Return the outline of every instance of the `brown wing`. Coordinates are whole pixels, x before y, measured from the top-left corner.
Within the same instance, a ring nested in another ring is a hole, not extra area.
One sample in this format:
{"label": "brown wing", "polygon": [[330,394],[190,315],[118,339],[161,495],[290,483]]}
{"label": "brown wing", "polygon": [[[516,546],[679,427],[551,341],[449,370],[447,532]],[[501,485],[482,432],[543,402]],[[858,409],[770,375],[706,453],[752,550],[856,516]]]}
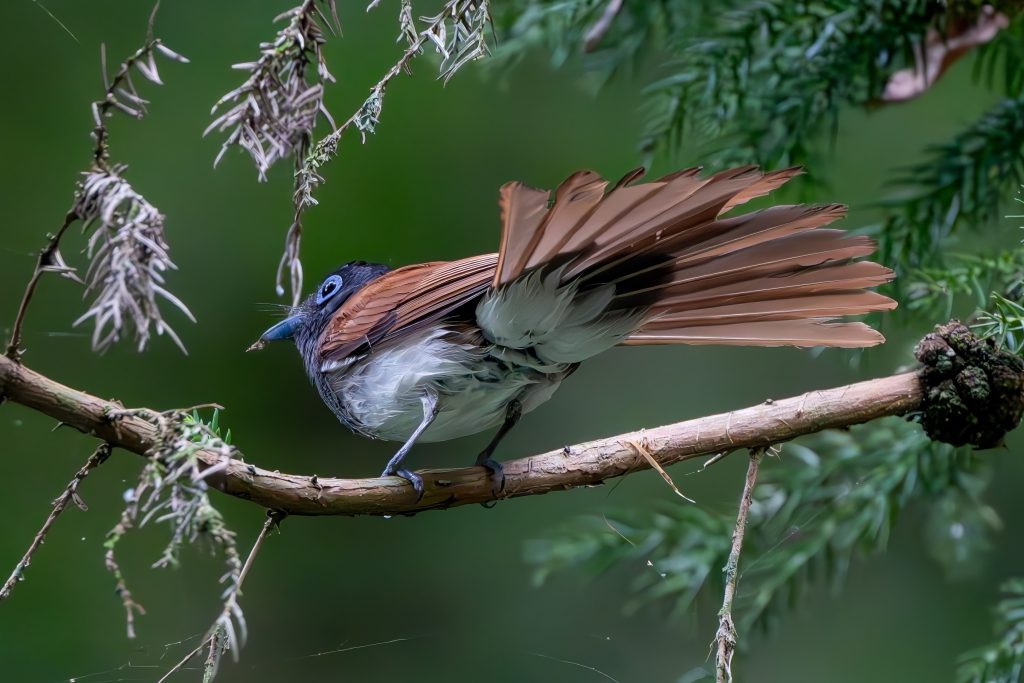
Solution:
{"label": "brown wing", "polygon": [[322,361],[339,361],[361,349],[391,340],[441,319],[485,291],[491,284],[498,258],[497,254],[487,254],[449,262],[433,262],[403,267],[387,273],[352,295],[338,310],[326,328],[321,339]]}

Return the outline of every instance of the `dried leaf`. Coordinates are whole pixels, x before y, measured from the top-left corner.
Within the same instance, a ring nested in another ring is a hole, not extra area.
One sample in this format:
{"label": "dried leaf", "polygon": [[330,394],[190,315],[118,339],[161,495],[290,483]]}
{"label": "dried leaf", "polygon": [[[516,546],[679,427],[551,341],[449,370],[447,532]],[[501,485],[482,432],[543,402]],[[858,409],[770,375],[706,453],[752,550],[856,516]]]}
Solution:
{"label": "dried leaf", "polygon": [[671,477],[667,472],[642,443],[632,440],[625,442],[636,450],[662,478],[678,496],[691,503],[695,503],[695,501],[683,494],[676,485]]}

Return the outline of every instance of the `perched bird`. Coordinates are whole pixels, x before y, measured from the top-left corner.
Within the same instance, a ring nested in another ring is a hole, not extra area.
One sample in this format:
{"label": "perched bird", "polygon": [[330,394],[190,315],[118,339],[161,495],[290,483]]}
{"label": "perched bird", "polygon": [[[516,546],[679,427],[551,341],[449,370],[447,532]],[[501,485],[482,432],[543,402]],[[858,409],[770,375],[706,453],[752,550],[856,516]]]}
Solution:
{"label": "perched bird", "polygon": [[634,183],[644,171],[634,170],[612,186],[592,171],[575,172],[559,186],[551,203],[549,192],[510,182],[500,189],[502,230],[499,252],[448,262],[432,262],[396,268],[358,261],[342,265],[284,319],[264,332],[253,348],[270,341],[293,339],[320,397],[344,425],[367,437],[403,442],[381,474],[401,476],[422,496],[422,478],[403,466],[403,460],[416,441],[443,441],[497,427],[496,435],[475,461],[490,471],[496,489],[503,485],[501,465],[492,457],[498,443],[523,415],[545,402],[580,363],[616,345],[677,344],[718,344],[751,346],[868,347],[885,341],[881,334],[861,322],[833,322],[835,318],[895,308],[895,301],[867,289],[891,281],[893,272],[877,263],[853,260],[875,251],[871,239],[823,227],[845,214],[843,205],[781,205],[750,213],[722,216],[733,208],[778,187],[801,171],[795,168],[766,173],[748,165],[702,178],[697,168],[681,170],[649,183]]}

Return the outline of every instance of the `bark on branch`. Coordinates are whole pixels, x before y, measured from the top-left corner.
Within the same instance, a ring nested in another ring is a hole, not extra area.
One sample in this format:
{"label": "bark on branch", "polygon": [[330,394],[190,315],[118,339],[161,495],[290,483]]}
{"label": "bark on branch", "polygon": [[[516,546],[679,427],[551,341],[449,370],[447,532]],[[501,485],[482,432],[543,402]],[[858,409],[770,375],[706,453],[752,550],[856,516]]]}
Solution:
{"label": "bark on branch", "polygon": [[[744,409],[601,439],[503,463],[507,483],[499,498],[511,498],[592,485],[650,467],[648,460],[633,444],[640,444],[662,466],[734,450],[764,447],[821,430],[846,427],[887,416],[902,415],[921,407],[923,391],[919,373],[911,372],[764,403]],[[481,467],[422,471],[426,494],[417,502],[409,484],[398,478],[333,479],[287,474],[260,468],[235,459],[223,470],[207,477],[209,485],[227,494],[252,501],[260,506],[294,515],[396,515],[494,500],[488,473]],[[144,455],[153,446],[157,431],[151,423],[137,417],[110,418],[124,407],[63,385],[5,357],[0,357],[0,395],[125,450]],[[220,463],[217,453],[199,452],[199,460],[209,466]]]}

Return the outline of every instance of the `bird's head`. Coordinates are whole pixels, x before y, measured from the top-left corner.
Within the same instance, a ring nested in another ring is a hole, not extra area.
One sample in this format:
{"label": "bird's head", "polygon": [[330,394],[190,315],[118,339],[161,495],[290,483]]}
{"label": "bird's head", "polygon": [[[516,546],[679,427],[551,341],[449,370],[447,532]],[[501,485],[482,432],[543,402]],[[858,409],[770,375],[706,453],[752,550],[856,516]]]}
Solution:
{"label": "bird's head", "polygon": [[370,282],[388,271],[387,266],[359,261],[353,261],[342,266],[324,278],[313,292],[289,311],[288,316],[266,330],[248,350],[259,350],[271,341],[293,340],[304,353],[309,345],[319,339],[324,329],[342,304],[353,294]]}

